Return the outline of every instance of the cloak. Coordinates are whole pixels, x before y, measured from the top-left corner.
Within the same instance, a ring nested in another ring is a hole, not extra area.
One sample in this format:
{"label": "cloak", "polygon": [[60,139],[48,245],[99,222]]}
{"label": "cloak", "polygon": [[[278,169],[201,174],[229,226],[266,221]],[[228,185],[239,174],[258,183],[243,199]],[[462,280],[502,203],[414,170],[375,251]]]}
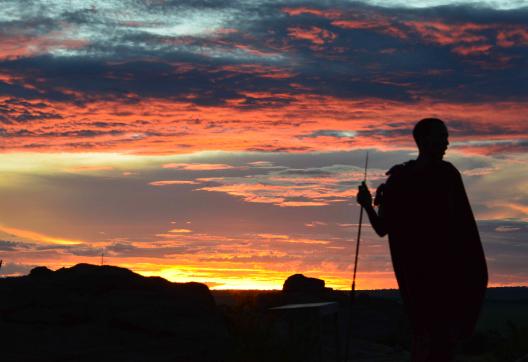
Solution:
{"label": "cloak", "polygon": [[414,332],[419,334],[448,333],[455,338],[465,338],[472,334],[478,317],[488,281],[486,262],[478,230],[466,193],[460,173],[451,163],[443,161],[433,165],[422,166],[412,160],[403,164],[394,166],[387,172],[388,178],[383,190],[383,197],[380,211],[387,227],[391,256],[396,277],[405,308],[410,318]]}

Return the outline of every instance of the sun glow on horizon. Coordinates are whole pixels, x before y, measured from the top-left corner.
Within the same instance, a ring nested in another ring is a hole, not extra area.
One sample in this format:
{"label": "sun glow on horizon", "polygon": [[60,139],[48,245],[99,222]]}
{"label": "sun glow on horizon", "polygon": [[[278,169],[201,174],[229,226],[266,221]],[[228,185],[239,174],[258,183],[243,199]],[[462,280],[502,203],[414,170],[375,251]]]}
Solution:
{"label": "sun glow on horizon", "polygon": [[[349,290],[351,285],[351,276],[349,272],[313,270],[301,271],[282,271],[272,267],[264,268],[233,268],[210,265],[201,266],[196,264],[176,266],[164,265],[158,265],[147,263],[123,265],[143,276],[159,276],[169,281],[177,283],[197,282],[205,284],[211,289],[216,290],[281,290],[286,279],[293,274],[302,274],[308,277],[318,278],[325,281],[325,286],[337,290]],[[363,289],[390,289],[398,288],[392,272],[358,272],[357,287]]]}

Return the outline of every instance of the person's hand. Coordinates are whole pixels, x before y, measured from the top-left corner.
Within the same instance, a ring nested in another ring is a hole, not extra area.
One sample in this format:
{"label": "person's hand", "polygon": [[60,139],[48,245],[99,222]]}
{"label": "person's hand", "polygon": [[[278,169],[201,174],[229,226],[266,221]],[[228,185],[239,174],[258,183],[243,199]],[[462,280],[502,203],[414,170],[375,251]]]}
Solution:
{"label": "person's hand", "polygon": [[362,182],[360,186],[358,188],[357,198],[357,202],[363,207],[371,206],[372,204],[372,196],[365,182]]}

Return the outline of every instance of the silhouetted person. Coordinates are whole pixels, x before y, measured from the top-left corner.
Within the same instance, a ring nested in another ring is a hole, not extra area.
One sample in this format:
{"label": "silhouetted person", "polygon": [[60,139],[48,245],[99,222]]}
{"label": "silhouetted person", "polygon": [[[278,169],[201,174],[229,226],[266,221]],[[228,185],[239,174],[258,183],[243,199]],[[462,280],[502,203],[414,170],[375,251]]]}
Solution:
{"label": "silhouetted person", "polygon": [[419,150],[418,158],[393,167],[387,172],[388,180],[377,189],[375,204],[379,206],[378,214],[373,207],[371,194],[364,182],[359,188],[357,200],[364,208],[376,233],[381,236],[388,234],[390,249],[394,270],[406,311],[410,318],[413,334],[412,361],[453,361],[457,341],[470,336],[473,332],[485,293],[488,278],[485,258],[477,227],[464,187],[460,173],[452,164],[442,160],[448,145],[448,129],[440,119],[428,118],[417,123],[413,131],[413,135]]}

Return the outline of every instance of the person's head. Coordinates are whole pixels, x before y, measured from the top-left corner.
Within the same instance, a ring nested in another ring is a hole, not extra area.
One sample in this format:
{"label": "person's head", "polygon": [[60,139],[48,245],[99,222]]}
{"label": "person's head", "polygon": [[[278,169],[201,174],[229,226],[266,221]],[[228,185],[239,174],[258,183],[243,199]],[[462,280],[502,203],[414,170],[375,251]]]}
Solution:
{"label": "person's head", "polygon": [[448,139],[449,134],[446,126],[442,120],[435,118],[426,118],[419,121],[415,126],[413,130],[413,136],[418,147],[420,155],[424,156],[433,160],[440,160],[442,159],[449,144]]}

